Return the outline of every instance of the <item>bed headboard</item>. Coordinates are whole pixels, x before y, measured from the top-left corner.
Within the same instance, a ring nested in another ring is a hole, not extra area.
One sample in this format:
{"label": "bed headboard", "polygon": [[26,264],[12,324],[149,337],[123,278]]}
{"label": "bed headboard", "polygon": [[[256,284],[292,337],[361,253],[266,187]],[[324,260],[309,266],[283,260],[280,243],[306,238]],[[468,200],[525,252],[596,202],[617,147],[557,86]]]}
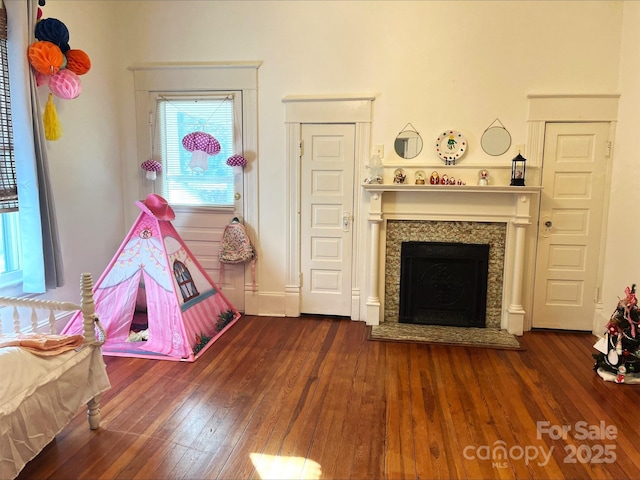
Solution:
{"label": "bed headboard", "polygon": [[[11,297],[4,297],[0,296],[0,306],[6,306],[13,307],[13,314],[12,312],[14,334],[21,334],[20,312],[17,308],[23,308],[31,311],[31,327],[34,332],[38,331],[38,310],[49,310],[49,325],[50,333],[55,333],[55,311],[67,311],[71,312],[81,310],[83,317],[83,332],[85,344],[99,344],[103,343],[104,335],[104,331],[98,322],[97,316],[95,314],[95,306],[93,298],[93,282],[91,273],[82,273],[80,285],[81,289],[81,305],[70,302]],[[97,339],[95,331],[96,325],[101,332],[103,339]],[[1,317],[2,312],[0,308],[0,337],[3,337]]]}

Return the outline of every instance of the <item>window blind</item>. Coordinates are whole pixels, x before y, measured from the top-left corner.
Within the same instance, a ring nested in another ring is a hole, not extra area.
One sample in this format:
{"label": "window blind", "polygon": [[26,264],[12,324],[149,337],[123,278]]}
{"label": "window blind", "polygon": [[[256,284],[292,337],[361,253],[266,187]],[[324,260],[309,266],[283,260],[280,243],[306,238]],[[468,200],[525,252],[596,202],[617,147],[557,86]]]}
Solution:
{"label": "window blind", "polygon": [[[240,128],[235,122],[233,94],[194,97],[184,96],[161,97],[157,99],[159,134],[159,147],[156,151],[160,153],[163,163],[164,194],[170,204],[201,206],[232,206],[234,201],[233,169],[226,164],[226,159],[234,153],[234,134]],[[222,147],[219,154],[209,157],[207,170],[201,173],[193,172],[188,165],[192,154],[182,146],[182,138],[193,131],[203,131],[215,137]]]}
{"label": "window blind", "polygon": [[9,81],[7,38],[7,15],[6,10],[3,6],[0,10],[0,213],[4,213],[18,210],[18,198],[12,126]]}

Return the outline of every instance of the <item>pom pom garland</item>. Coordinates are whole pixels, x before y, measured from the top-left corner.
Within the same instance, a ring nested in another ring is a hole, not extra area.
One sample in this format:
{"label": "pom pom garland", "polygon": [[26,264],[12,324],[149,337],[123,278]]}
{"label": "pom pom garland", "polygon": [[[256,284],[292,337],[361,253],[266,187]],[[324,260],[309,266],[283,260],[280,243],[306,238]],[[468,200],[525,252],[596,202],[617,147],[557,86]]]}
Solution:
{"label": "pom pom garland", "polygon": [[[84,51],[77,49],[71,49],[69,42],[70,37],[69,30],[63,22],[54,18],[42,19],[42,10],[38,7],[34,35],[37,40],[28,47],[27,56],[30,64],[34,70],[36,86],[48,85],[50,91],[43,116],[45,136],[48,140],[58,140],[62,135],[62,130],[53,101],[53,95],[65,99],[74,99],[81,93],[81,82],[79,76],[88,72],[92,66],[89,57]],[[43,7],[46,0],[38,0],[39,7]]]}

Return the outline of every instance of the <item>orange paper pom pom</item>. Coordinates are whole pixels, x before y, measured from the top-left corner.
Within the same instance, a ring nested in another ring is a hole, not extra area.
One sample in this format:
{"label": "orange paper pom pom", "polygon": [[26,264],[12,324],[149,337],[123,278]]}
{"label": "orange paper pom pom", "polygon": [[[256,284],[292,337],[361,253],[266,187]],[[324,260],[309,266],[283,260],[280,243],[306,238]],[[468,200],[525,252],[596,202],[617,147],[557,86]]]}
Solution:
{"label": "orange paper pom pom", "polygon": [[78,75],[82,75],[88,72],[91,67],[91,63],[88,55],[84,51],[77,49],[69,49],[65,54],[67,62],[66,68],[71,71]]}
{"label": "orange paper pom pom", "polygon": [[36,41],[28,47],[28,58],[30,63],[35,70],[45,75],[52,75],[59,71],[64,63],[65,58],[59,47],[52,43],[47,41]]}

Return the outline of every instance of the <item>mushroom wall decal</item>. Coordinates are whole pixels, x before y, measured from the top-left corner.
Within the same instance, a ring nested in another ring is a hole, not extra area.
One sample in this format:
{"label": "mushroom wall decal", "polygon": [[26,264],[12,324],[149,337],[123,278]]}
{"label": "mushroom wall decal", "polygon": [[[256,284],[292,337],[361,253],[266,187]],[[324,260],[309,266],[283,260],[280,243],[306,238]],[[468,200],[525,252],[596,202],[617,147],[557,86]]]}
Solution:
{"label": "mushroom wall decal", "polygon": [[211,135],[202,131],[198,131],[187,134],[182,140],[182,144],[184,148],[192,153],[191,161],[189,165],[192,170],[200,174],[208,169],[208,157],[218,154],[221,149],[220,143]]}
{"label": "mushroom wall decal", "polygon": [[153,159],[149,159],[141,164],[141,168],[146,171],[146,178],[150,180],[156,180],[156,173],[162,170],[162,166],[161,163]]}

